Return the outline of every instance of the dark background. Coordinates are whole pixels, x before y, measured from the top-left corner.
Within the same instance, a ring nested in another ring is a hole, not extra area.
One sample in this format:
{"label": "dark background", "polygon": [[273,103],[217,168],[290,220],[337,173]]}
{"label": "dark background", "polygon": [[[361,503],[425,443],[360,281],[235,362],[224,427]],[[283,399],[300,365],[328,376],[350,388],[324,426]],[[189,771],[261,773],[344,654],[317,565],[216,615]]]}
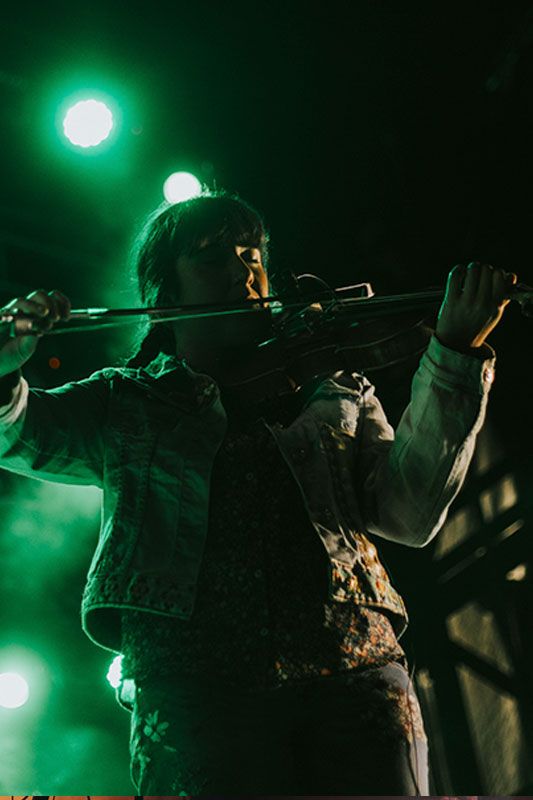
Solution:
{"label": "dark background", "polygon": [[[522,282],[531,284],[533,73],[533,8],[530,2],[340,2],[166,2],[115,4],[100,1],[84,4],[29,2],[4,11],[0,36],[0,302],[39,287],[63,289],[76,307],[135,304],[136,300],[127,264],[128,247],[144,215],[161,202],[163,181],[172,170],[190,170],[209,185],[237,192],[264,213],[272,233],[272,267],[314,273],[335,285],[369,280],[379,294],[443,285],[453,264],[478,259],[517,272]],[[0,766],[0,788],[27,791],[127,791],[126,714],[116,709],[103,677],[110,657],[87,642],[79,629],[78,608],[83,582],[98,530],[98,495],[59,487],[49,491],[5,474],[2,478],[0,553],[3,557],[1,642],[36,653],[44,688],[40,705],[3,715],[0,749],[15,757],[11,772]],[[513,304],[490,340],[498,353],[497,378],[491,397],[492,425],[512,453],[528,454],[531,443],[531,324]],[[57,385],[124,358],[131,343],[124,331],[45,338],[25,372],[33,385]],[[56,114],[66,97],[87,86],[109,93],[122,113],[113,144],[89,155],[65,146],[56,129]],[[421,564],[425,555],[385,547],[402,584],[403,563]],[[420,592],[415,582],[404,580],[403,588],[416,624]],[[51,355],[60,359],[60,368],[50,367]]]}

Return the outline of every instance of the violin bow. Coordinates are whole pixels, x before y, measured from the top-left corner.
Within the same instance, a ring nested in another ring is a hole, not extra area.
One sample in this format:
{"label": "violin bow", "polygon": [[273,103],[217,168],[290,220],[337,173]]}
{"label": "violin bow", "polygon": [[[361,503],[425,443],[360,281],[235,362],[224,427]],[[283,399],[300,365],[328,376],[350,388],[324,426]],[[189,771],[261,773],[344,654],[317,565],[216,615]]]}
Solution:
{"label": "violin bow", "polygon": [[[272,311],[276,314],[287,311],[304,312],[317,303],[324,312],[339,311],[352,311],[354,323],[398,313],[405,313],[424,308],[429,310],[441,302],[445,294],[443,289],[394,295],[375,296],[369,283],[332,289],[328,287],[327,298],[322,298],[316,295],[312,298],[285,303],[281,296],[270,296],[230,303],[217,303],[186,305],[171,307],[117,308],[81,308],[72,310],[68,321],[48,331],[40,331],[34,327],[36,317],[18,312],[15,306],[0,309],[0,330],[8,326],[12,335],[30,334],[35,332],[50,335],[98,330],[135,323],[140,316],[148,317],[152,324],[188,319],[194,319],[256,312],[260,309]],[[509,299],[520,303],[524,315],[533,317],[533,288],[522,284],[516,284],[509,290]],[[365,289],[366,295],[353,297],[343,297],[355,289]],[[82,325],[71,325],[72,321],[87,323]]]}

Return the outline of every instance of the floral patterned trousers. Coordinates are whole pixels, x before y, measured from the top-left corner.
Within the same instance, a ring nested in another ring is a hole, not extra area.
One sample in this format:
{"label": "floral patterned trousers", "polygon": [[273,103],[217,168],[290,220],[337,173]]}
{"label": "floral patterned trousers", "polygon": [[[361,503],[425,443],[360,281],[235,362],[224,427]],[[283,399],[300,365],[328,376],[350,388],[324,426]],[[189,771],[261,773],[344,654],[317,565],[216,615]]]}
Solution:
{"label": "floral patterned trousers", "polygon": [[427,763],[427,744],[419,706],[408,674],[404,667],[395,662],[385,665],[268,689],[245,689],[225,686],[199,679],[177,680],[167,678],[137,686],[131,721],[131,768],[133,780],[139,794],[184,796],[212,794],[233,795],[405,795],[428,794]]}

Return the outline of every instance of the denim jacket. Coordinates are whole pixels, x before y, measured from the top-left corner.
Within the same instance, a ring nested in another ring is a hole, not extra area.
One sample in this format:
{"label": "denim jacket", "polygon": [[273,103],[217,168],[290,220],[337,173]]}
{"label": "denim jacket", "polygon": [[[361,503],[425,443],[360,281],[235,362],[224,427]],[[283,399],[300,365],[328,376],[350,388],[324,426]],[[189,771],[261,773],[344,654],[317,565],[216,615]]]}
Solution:
{"label": "denim jacket", "polygon": [[[52,390],[30,389],[23,377],[15,387],[10,405],[0,407],[0,466],[18,474],[68,484],[92,484],[104,489],[100,537],[88,574],[82,602],[83,629],[99,646],[120,650],[120,610],[134,608],[190,620],[208,527],[209,486],[212,464],[227,430],[227,418],[215,380],[192,370],[184,361],[162,354],[146,369],[110,368]],[[404,605],[379,560],[372,535],[416,547],[426,545],[442,527],[450,505],[464,481],[485,412],[487,396],[493,376],[494,354],[479,359],[447,349],[433,336],[414,376],[410,401],[394,433],[368,379],[356,373],[338,372],[320,382],[291,425],[267,424],[300,489],[312,525],[322,542],[329,562],[330,598],[367,605],[388,613],[400,634],[408,621]]]}

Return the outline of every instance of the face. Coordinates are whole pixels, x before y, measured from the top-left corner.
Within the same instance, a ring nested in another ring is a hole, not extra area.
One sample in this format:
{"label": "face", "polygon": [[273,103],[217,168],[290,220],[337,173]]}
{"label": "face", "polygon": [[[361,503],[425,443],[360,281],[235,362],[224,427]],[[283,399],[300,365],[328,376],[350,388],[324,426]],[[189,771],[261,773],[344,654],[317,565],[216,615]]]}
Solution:
{"label": "face", "polygon": [[[179,290],[179,303],[184,305],[207,303],[228,303],[268,296],[269,289],[268,280],[260,248],[235,242],[204,240],[194,253],[180,256],[175,264]],[[265,313],[253,313],[228,315],[192,320],[184,320],[177,323],[176,330],[177,339],[194,339],[196,343],[224,346],[232,346],[267,337],[265,326]]]}
{"label": "face", "polygon": [[185,304],[219,302],[229,302],[268,296],[268,281],[259,248],[241,244],[207,240],[202,242],[197,250],[189,255],[183,255],[178,258],[176,268],[180,289],[180,302]]}

